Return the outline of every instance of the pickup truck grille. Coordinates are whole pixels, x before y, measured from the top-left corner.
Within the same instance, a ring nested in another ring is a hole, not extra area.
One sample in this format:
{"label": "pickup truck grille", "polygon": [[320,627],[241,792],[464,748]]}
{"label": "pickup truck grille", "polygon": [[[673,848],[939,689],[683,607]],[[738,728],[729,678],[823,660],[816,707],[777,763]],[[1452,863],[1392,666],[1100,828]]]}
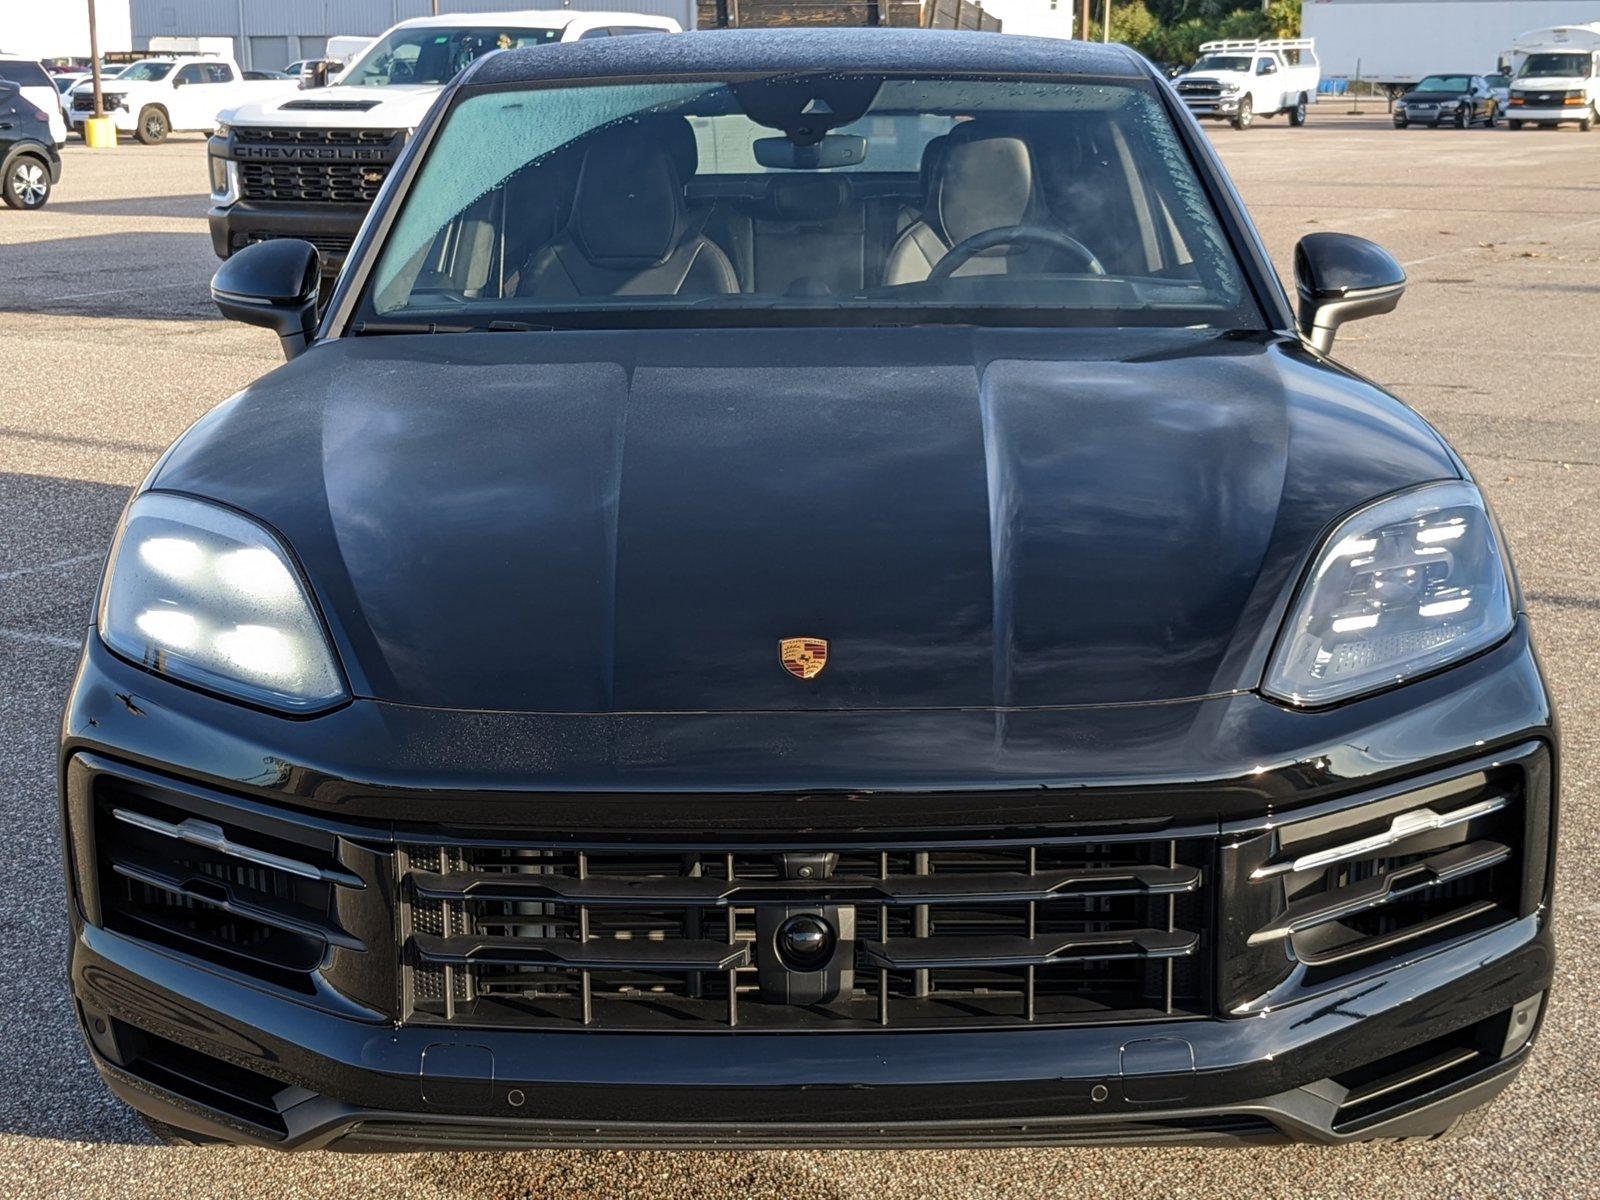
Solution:
{"label": "pickup truck grille", "polygon": [[376,197],[390,169],[386,163],[246,162],[238,163],[241,196],[246,200],[304,203],[370,204]]}
{"label": "pickup truck grille", "polygon": [[1215,80],[1203,79],[1205,80],[1181,80],[1175,85],[1178,92],[1186,100],[1190,98],[1210,100],[1218,98],[1221,94],[1221,84]]}
{"label": "pickup truck grille", "polygon": [[405,142],[404,130],[238,126],[232,130],[232,142],[238,162],[241,198],[256,202],[297,204],[314,203],[369,205],[375,198]]}
{"label": "pickup truck grille", "polygon": [[[934,841],[873,845],[718,846],[692,845],[406,844],[399,857],[407,1019],[525,1027],[684,1029],[696,1026],[788,1030],[1074,1023],[1101,1019],[1198,1015],[1208,1011],[1208,838],[1090,839],[1043,836],[1023,842]],[[835,990],[821,999],[795,994],[774,932],[784,920],[807,915],[823,917],[834,933]]]}

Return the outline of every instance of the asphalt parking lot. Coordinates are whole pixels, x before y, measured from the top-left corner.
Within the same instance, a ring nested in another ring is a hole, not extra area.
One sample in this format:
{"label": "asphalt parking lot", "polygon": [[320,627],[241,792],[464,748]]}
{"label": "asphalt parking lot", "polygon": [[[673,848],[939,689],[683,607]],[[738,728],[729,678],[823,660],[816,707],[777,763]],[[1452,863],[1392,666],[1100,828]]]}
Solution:
{"label": "asphalt parking lot", "polygon": [[95,153],[72,141],[52,204],[40,213],[0,212],[0,859],[0,1196],[610,1196],[955,1197],[1291,1195],[1316,1196],[1600,1195],[1600,797],[1594,784],[1600,757],[1600,391],[1600,133],[1392,130],[1381,116],[1348,117],[1325,104],[1301,131],[1276,121],[1213,136],[1282,269],[1297,238],[1315,229],[1340,229],[1380,240],[1405,263],[1412,284],[1397,314],[1349,327],[1336,353],[1422,411],[1465,455],[1498,511],[1514,550],[1566,736],[1557,932],[1561,960],[1543,1038],[1529,1067],[1498,1105],[1483,1137],[1449,1143],[1262,1150],[1141,1149],[983,1152],[698,1154],[549,1153],[383,1157],[163,1148],[99,1084],[69,1016],[53,761],[56,717],[89,616],[100,561],[119,508],[165,446],[198,416],[277,363],[274,335],[220,321],[205,288],[215,264],[206,232],[202,138]]}

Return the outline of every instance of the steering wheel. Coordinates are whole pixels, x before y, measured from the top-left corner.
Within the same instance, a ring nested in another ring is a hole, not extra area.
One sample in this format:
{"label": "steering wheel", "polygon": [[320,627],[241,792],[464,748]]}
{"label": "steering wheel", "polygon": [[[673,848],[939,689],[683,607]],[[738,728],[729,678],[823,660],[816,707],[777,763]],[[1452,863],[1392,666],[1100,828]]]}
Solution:
{"label": "steering wheel", "polygon": [[1017,225],[992,229],[971,236],[954,245],[934,267],[927,282],[940,282],[951,276],[954,271],[982,252],[1004,245],[1033,244],[1065,252],[1081,259],[1090,273],[1103,276],[1108,273],[1095,255],[1081,241],[1063,232],[1035,225]]}

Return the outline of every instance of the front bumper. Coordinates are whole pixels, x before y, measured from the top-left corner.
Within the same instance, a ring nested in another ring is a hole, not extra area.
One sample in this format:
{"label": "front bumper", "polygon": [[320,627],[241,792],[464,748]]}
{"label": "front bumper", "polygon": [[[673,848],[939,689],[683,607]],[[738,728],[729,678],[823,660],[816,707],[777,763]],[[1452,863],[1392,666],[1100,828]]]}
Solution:
{"label": "front bumper", "polygon": [[1509,120],[1532,124],[1551,125],[1574,124],[1593,117],[1594,113],[1590,106],[1575,107],[1545,108],[1526,107],[1513,105],[1508,108],[1505,115]]}
{"label": "front bumper", "polygon": [[1231,118],[1239,112],[1240,96],[1235,95],[1206,100],[1185,99],[1184,104],[1197,119],[1212,119]]}
{"label": "front bumper", "polygon": [[[137,132],[137,114],[126,108],[113,108],[107,107],[104,115],[111,120],[119,133],[130,134]],[[93,112],[74,111],[71,115],[71,129],[82,137],[87,121],[93,117]]]}
{"label": "front bumper", "polygon": [[[282,1149],[572,1146],[1005,1145],[1087,1142],[1323,1142],[1432,1134],[1505,1088],[1525,1060],[1553,963],[1549,932],[1533,919],[1360,986],[1252,1019],[983,1033],[762,1035],[667,1035],[509,1032],[479,1029],[452,1034],[335,1016],[253,989],[103,931],[84,929],[73,945],[73,983],[96,1065],[119,1098],[158,1119],[199,1134]],[[1417,1046],[1418,1079],[1400,1074],[1393,1094],[1352,1110],[1353,1089],[1340,1078]],[[213,1069],[190,1074],[142,1043],[141,1030],[205,1055]],[[1489,1047],[1453,1074],[1421,1075],[1435,1045]],[[257,1089],[273,1098],[269,1115],[248,1098]]]}
{"label": "front bumper", "polygon": [[[297,995],[87,920],[70,852],[73,993],[97,1064],[115,1093],[151,1116],[199,1133],[280,1148],[611,1145],[997,1145],[1132,1141],[1319,1141],[1432,1134],[1501,1090],[1525,1060],[1552,975],[1548,841],[1553,822],[1553,784],[1532,902],[1520,916],[1244,1015],[1016,1027],[769,1032],[754,1027],[667,1032],[560,1030],[403,1020],[330,991]],[[64,719],[63,770],[85,754],[180,776],[196,787],[330,820],[488,828],[704,830],[795,822],[799,804],[810,826],[922,823],[1006,830],[1030,821],[1201,820],[1244,833],[1345,804],[1339,797],[1539,743],[1553,770],[1554,719],[1523,627],[1508,641],[1465,665],[1376,698],[1314,714],[1285,712],[1250,695],[1156,707],[1013,718],[1005,749],[983,760],[1008,772],[998,800],[976,812],[972,792],[893,797],[833,789],[841,763],[879,786],[906,772],[909,737],[919,766],[971,786],[974,743],[956,730],[974,715],[809,715],[798,735],[778,716],[607,719],[606,757],[551,717],[427,712],[359,701],[314,720],[285,720],[218,701],[123,664],[90,636]],[[525,748],[546,751],[538,778],[571,786],[532,794]],[[1018,788],[1048,764],[1060,786]],[[787,771],[828,784],[799,796]]]}
{"label": "front bumper", "polygon": [[255,242],[279,238],[295,238],[309,241],[318,248],[325,273],[335,273],[348,254],[367,214],[364,207],[351,211],[352,206],[340,204],[259,203],[237,201],[231,204],[212,206],[207,215],[215,254],[222,260]]}

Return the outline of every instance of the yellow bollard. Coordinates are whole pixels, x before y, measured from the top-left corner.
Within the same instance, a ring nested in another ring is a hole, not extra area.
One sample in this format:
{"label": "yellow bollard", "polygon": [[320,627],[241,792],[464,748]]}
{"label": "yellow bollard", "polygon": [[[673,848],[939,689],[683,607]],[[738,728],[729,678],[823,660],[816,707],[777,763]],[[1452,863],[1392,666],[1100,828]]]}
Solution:
{"label": "yellow bollard", "polygon": [[96,149],[114,149],[118,146],[117,131],[113,120],[109,117],[91,118],[84,121],[83,136],[88,147]]}

